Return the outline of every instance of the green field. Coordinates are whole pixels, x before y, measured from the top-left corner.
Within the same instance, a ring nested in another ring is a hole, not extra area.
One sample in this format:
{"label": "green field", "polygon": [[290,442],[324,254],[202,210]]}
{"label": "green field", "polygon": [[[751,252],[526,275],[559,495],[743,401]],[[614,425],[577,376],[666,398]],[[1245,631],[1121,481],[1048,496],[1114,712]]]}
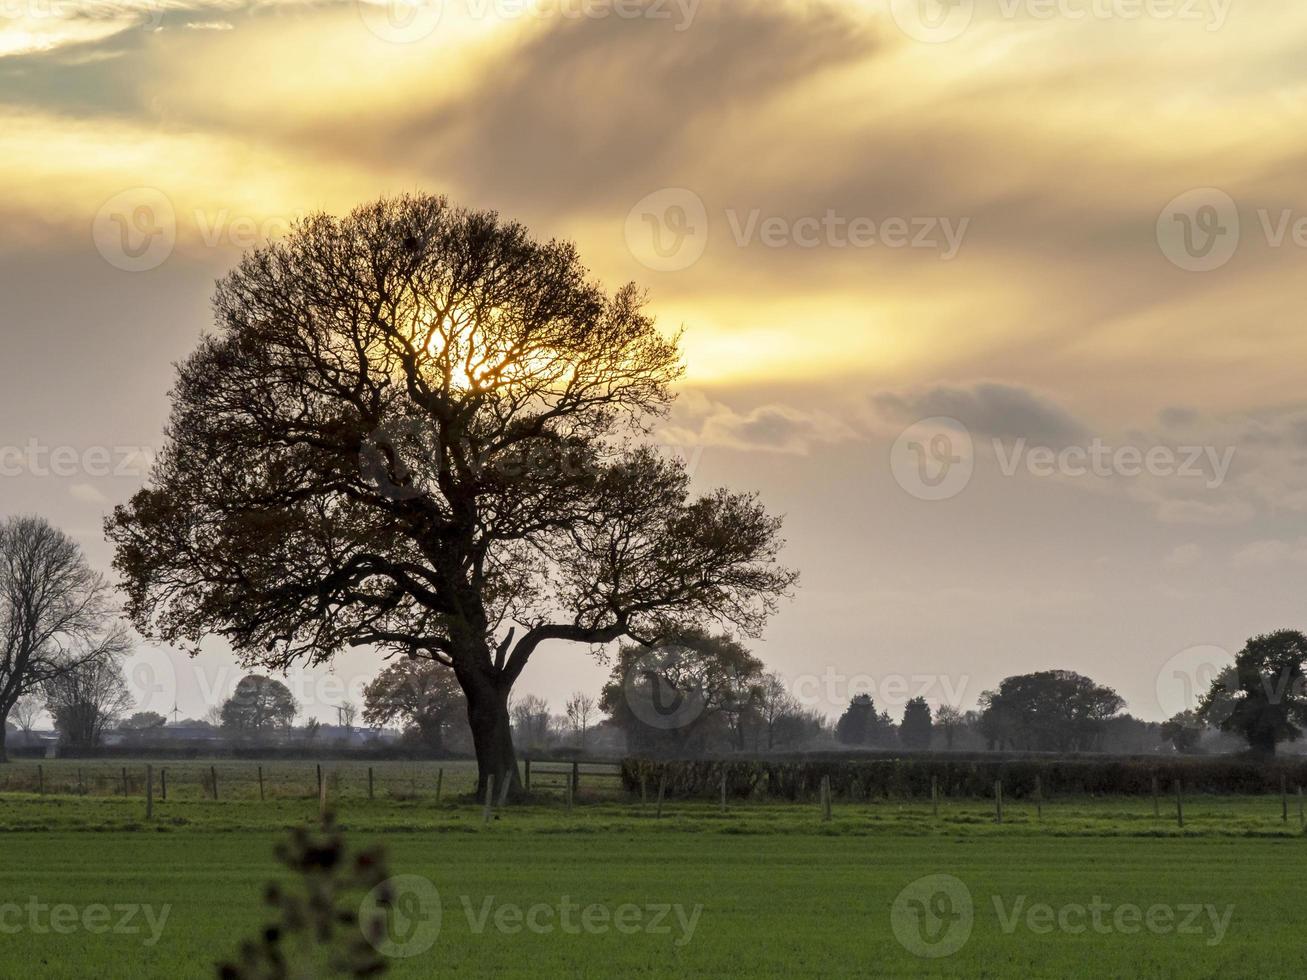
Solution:
{"label": "green field", "polygon": [[[391,959],[391,976],[665,976],[848,975],[888,977],[1301,977],[1307,971],[1307,911],[1295,901],[1307,868],[1307,840],[1299,826],[1295,799],[1284,822],[1279,797],[1186,799],[1183,830],[1168,799],[1156,816],[1150,799],[1053,799],[1038,814],[1030,802],[1009,802],[999,826],[990,800],[944,801],[937,817],[926,800],[837,803],[829,823],[815,804],[733,804],[724,814],[711,802],[667,801],[663,806],[620,798],[598,778],[569,813],[556,798],[503,810],[485,825],[481,808],[457,795],[467,768],[447,767],[448,794],[385,792],[354,791],[358,769],[339,767],[338,817],[352,845],[385,844],[391,874],[423,876],[439,894],[440,922],[428,949],[409,959]],[[282,876],[271,852],[288,827],[313,823],[318,805],[301,777],[316,770],[300,765],[273,781],[284,793],[212,799],[184,794],[157,804],[151,823],[138,797],[0,793],[0,977],[204,977],[267,919],[258,898],[267,880]],[[38,906],[147,906],[123,931],[87,928],[81,918],[63,933],[30,909]],[[227,763],[234,786],[246,763]]]}

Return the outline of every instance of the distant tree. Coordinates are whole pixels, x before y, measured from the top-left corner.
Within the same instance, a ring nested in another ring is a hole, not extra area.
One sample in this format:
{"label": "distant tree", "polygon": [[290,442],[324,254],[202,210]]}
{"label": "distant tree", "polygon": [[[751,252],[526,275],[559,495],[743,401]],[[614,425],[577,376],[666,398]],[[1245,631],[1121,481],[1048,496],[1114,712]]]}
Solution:
{"label": "distant tree", "polygon": [[300,709],[289,689],[283,682],[265,676],[251,674],[241,679],[231,697],[221,707],[221,725],[225,730],[242,734],[265,734],[275,730],[289,728]]}
{"label": "distant tree", "polygon": [[10,713],[10,717],[17,725],[17,730],[21,731],[25,737],[30,737],[36,723],[43,709],[41,698],[35,694],[28,694],[18,699]]}
{"label": "distant tree", "polygon": [[352,731],[353,726],[358,714],[358,706],[351,702],[345,701],[339,707],[339,712],[340,722],[345,728],[347,732]]}
{"label": "distant tree", "polygon": [[962,712],[956,707],[949,705],[942,705],[936,712],[934,722],[936,728],[943,732],[945,740],[945,746],[948,751],[953,749],[956,736],[965,724]]}
{"label": "distant tree", "polygon": [[1045,751],[1089,751],[1097,747],[1105,721],[1115,716],[1124,706],[1124,700],[1111,688],[1098,685],[1088,678],[1070,671],[1057,670],[1012,676],[1004,679],[997,691],[985,691],[981,697],[981,728],[991,748]]}
{"label": "distant tree", "polygon": [[556,642],[597,646],[630,637],[652,643],[694,626],[724,622],[755,636],[796,577],[778,564],[781,525],[752,494],[720,490],[694,496],[685,462],[654,450],[645,436],[670,408],[683,369],[677,339],[659,332],[634,284],[609,292],[597,283],[569,242],[539,240],[493,213],[458,210],[441,197],[415,195],[369,203],[341,219],[319,214],[246,255],[215,292],[216,328],[180,366],[166,439],[146,486],[107,521],[135,624],[149,638],[195,644],[218,634],[247,662],[269,669],[324,663],[351,646],[424,657],[452,667],[467,697],[481,790],[490,777],[514,787],[518,780],[508,705],[515,684],[537,651]]}
{"label": "distant tree", "polygon": [[166,717],[159,713],[148,711],[135,713],[120,722],[119,729],[131,731],[142,731],[164,727],[166,723]]}
{"label": "distant tree", "polygon": [[836,723],[836,737],[839,742],[846,745],[867,745],[869,733],[874,723],[875,715],[873,700],[869,694],[861,694],[852,698],[848,707]]}
{"label": "distant tree", "polygon": [[[78,544],[40,517],[11,517],[0,521],[0,719],[8,718],[21,698],[44,693],[45,686],[61,676],[89,664],[116,662],[131,647],[125,630],[113,620],[113,594],[107,582],[88,565]],[[6,762],[4,725],[0,725],[0,762]]]}
{"label": "distant tree", "polygon": [[1173,716],[1161,724],[1160,733],[1165,741],[1170,743],[1175,751],[1182,754],[1191,754],[1196,751],[1206,726],[1196,711],[1187,710]]}
{"label": "distant tree", "polygon": [[528,694],[514,701],[510,707],[515,736],[518,744],[528,749],[538,749],[548,745],[550,734],[550,707],[545,700],[535,695]]}
{"label": "distant tree", "polygon": [[930,747],[933,730],[931,709],[923,697],[916,697],[907,702],[899,732],[900,739],[906,747],[916,750],[924,750]]}
{"label": "distant tree", "polygon": [[758,711],[763,730],[766,737],[766,748],[771,751],[786,735],[788,721],[802,714],[802,707],[798,700],[792,695],[784,681],[778,674],[769,672],[764,674],[759,685]]}
{"label": "distant tree", "polygon": [[306,741],[315,741],[320,734],[322,722],[316,718],[309,718],[303,727],[303,733]]}
{"label": "distant tree", "polygon": [[63,744],[79,749],[99,747],[104,732],[133,704],[120,663],[116,658],[102,657],[83,661],[71,669],[63,671],[48,679],[43,686],[46,710],[50,713]]}
{"label": "distant tree", "polygon": [[894,726],[887,713],[876,711],[874,701],[870,694],[860,694],[852,698],[849,706],[836,723],[836,739],[843,744],[856,746],[885,745],[892,741],[894,734]]}
{"label": "distant tree", "polygon": [[624,733],[632,751],[651,753],[680,753],[706,750],[715,738],[734,748],[740,748],[745,715],[755,704],[764,665],[739,642],[728,635],[712,635],[700,630],[688,630],[671,639],[650,647],[633,644],[621,645],[599,704]]}
{"label": "distant tree", "polygon": [[408,734],[432,752],[444,752],[447,736],[453,726],[467,723],[467,703],[453,670],[443,665],[422,659],[402,658],[393,663],[380,673],[364,690],[364,721],[375,728],[393,724],[402,725]]}
{"label": "distant tree", "polygon": [[1305,689],[1304,662],[1307,658],[1307,637],[1295,630],[1282,630],[1250,639],[1236,658],[1235,664],[1216,678],[1198,708],[1199,717],[1222,731],[1241,734],[1254,754],[1273,756],[1280,741],[1297,741],[1302,734],[1302,725],[1307,724],[1307,693]]}
{"label": "distant tree", "polygon": [[773,742],[775,748],[794,748],[822,740],[827,733],[828,723],[824,715],[818,710],[799,707],[795,710],[788,710],[778,716],[772,728]]}
{"label": "distant tree", "polygon": [[588,732],[597,707],[595,700],[591,695],[578,691],[573,693],[566,703],[565,710],[568,727],[577,741],[578,747],[584,751]]}

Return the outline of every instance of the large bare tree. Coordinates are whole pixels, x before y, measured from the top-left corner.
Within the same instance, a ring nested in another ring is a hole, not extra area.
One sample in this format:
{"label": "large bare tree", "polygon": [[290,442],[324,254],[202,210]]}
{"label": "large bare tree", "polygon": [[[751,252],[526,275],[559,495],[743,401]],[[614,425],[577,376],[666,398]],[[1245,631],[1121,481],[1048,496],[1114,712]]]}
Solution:
{"label": "large bare tree", "polygon": [[179,368],[169,431],[148,485],[107,521],[135,623],[145,634],[195,647],[206,634],[221,634],[247,663],[273,667],[325,662],[346,646],[365,645],[449,665],[466,694],[481,779],[517,780],[508,704],[512,686],[541,645],[556,640],[598,645],[631,635],[647,643],[689,624],[716,619],[755,633],[794,578],[776,563],[780,526],[751,495],[720,490],[694,499],[683,464],[642,447],[652,421],[668,409],[681,368],[676,341],[659,334],[632,285],[610,295],[590,279],[571,243],[541,242],[492,213],[455,210],[442,197],[414,196],[376,202],[340,219],[314,215],[284,238],[248,254],[216,290],[217,328]]}
{"label": "large bare tree", "polygon": [[[126,629],[114,621],[113,591],[104,578],[89,567],[78,544],[39,516],[17,516],[0,521],[0,721],[7,717],[21,698],[43,690],[52,681],[85,664],[116,659],[130,648]],[[3,724],[0,724],[0,762],[6,761]]]}

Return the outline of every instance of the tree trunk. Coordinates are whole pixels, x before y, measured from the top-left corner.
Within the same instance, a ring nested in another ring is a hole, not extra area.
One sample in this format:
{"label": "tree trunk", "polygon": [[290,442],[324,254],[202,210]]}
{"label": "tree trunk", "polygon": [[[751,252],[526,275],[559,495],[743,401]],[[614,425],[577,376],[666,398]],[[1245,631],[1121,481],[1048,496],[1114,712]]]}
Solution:
{"label": "tree trunk", "polygon": [[483,800],[489,777],[494,776],[496,798],[500,794],[507,778],[510,788],[510,796],[518,796],[521,790],[513,739],[508,703],[510,688],[487,678],[478,678],[472,683],[465,685],[468,707],[468,715],[478,767],[477,798]]}
{"label": "tree trunk", "polygon": [[3,716],[0,716],[0,764],[9,762],[6,751],[6,734],[3,718]]}

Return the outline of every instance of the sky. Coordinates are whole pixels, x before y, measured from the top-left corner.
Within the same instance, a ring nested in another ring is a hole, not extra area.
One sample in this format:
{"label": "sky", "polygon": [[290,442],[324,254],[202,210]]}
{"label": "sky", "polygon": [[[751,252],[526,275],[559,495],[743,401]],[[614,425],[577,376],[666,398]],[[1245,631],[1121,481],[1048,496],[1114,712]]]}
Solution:
{"label": "sky", "polygon": [[[753,649],[806,704],[833,715],[862,691],[896,715],[909,696],[966,707],[1010,673],[1070,668],[1118,689],[1136,716],[1158,720],[1184,707],[1251,634],[1307,626],[1307,419],[1300,287],[1306,270],[1307,9],[1273,0],[401,0],[134,0],[124,3],[0,0],[0,513],[40,513],[76,537],[97,569],[111,572],[101,519],[140,486],[166,416],[173,368],[209,326],[212,287],[242,253],[312,211],[342,212],[381,195],[424,190],[525,222],[538,236],[571,238],[602,282],[641,284],[663,329],[683,329],[687,374],[659,439],[686,455],[698,486],[753,489],[786,520],[786,559],[803,577]],[[199,715],[231,691],[242,672],[217,640],[195,661],[141,642],[127,672],[142,708]],[[521,683],[560,710],[571,690],[598,690],[608,669],[583,648],[559,645],[536,654]],[[381,667],[364,649],[291,683],[307,714],[327,720]]]}

